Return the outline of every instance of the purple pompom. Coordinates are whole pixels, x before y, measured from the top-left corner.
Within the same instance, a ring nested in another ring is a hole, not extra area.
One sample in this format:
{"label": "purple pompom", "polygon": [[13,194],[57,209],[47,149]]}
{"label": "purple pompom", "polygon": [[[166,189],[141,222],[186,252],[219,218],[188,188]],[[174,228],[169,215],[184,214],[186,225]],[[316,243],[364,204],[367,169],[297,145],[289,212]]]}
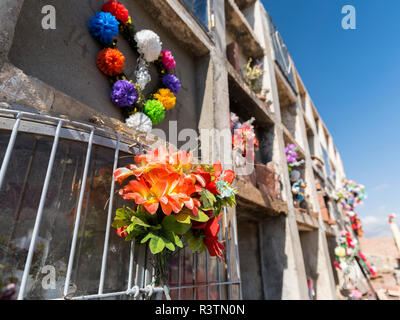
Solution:
{"label": "purple pompom", "polygon": [[112,93],[111,94],[111,99],[114,104],[120,107],[126,107],[131,106],[136,102],[138,98],[138,94],[134,85],[128,81],[124,80],[119,80],[114,84]]}
{"label": "purple pompom", "polygon": [[162,81],[165,87],[169,89],[172,93],[176,94],[180,91],[181,87],[181,84],[179,79],[174,75],[170,74],[163,77]]}

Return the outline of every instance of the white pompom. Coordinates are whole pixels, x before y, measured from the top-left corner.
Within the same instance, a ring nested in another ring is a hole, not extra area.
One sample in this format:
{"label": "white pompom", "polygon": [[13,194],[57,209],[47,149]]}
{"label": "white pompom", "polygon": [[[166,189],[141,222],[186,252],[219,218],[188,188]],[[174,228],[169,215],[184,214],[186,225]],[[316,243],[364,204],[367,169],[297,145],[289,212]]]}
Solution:
{"label": "white pompom", "polygon": [[148,62],[152,62],[158,59],[161,53],[162,48],[162,44],[160,38],[157,34],[150,30],[143,30],[136,33],[135,38],[136,43],[137,41],[138,52],[143,55],[145,60]]}
{"label": "white pompom", "polygon": [[141,112],[137,112],[129,117],[130,118],[126,119],[126,124],[129,128],[133,128],[139,131],[146,132],[150,132],[152,129],[152,123],[149,117]]}

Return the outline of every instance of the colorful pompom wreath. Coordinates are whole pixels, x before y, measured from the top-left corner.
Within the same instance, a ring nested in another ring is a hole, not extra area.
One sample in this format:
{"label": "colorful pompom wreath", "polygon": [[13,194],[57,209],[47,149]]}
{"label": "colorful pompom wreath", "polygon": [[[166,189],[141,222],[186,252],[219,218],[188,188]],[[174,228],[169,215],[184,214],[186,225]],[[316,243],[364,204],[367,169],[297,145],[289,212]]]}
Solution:
{"label": "colorful pompom wreath", "polygon": [[[129,12],[125,6],[116,0],[109,0],[102,7],[102,11],[95,14],[88,24],[91,35],[105,47],[98,55],[96,63],[98,67],[109,79],[112,84],[111,101],[122,110],[128,125],[137,129],[151,130],[150,120],[155,126],[165,118],[165,111],[173,109],[176,104],[176,96],[182,87],[180,81],[173,73],[177,63],[170,50],[162,50],[162,43],[158,35],[150,30],[142,30],[136,33]],[[136,72],[136,81],[131,81],[124,73],[125,57],[117,48],[117,42],[116,37],[120,34],[127,40],[131,48],[136,51],[139,56]],[[146,86],[151,80],[149,69],[149,63],[153,63],[157,70],[163,87],[145,97],[144,92]],[[137,118],[132,116],[138,114]]]}
{"label": "colorful pompom wreath", "polygon": [[113,0],[110,0],[103,5],[102,10],[103,12],[107,12],[113,15],[116,19],[124,24],[128,23],[129,17],[129,13],[126,7],[122,4],[117,1]]}
{"label": "colorful pompom wreath", "polygon": [[112,93],[111,94],[111,99],[114,104],[120,107],[128,107],[132,105],[136,102],[138,98],[138,94],[134,84],[126,80],[119,80],[114,84]]}
{"label": "colorful pompom wreath", "polygon": [[106,12],[98,12],[89,22],[88,26],[91,34],[94,38],[102,43],[102,44],[107,45],[111,44],[113,42],[113,38],[119,34],[119,23],[115,17],[111,14]]}
{"label": "colorful pompom wreath", "polygon": [[174,108],[175,107],[176,99],[175,95],[168,89],[159,89],[157,93],[155,95],[154,93],[154,98],[161,102],[165,108],[166,110],[170,110]]}
{"label": "colorful pompom wreath", "polygon": [[176,65],[176,63],[171,51],[167,50],[163,50],[161,53],[161,57],[163,65],[164,65],[165,69],[169,71],[174,69]]}
{"label": "colorful pompom wreath", "polygon": [[144,113],[150,118],[154,126],[155,125],[159,123],[164,119],[165,115],[165,109],[163,105],[160,101],[156,100],[147,100],[146,104],[145,105]]}
{"label": "colorful pompom wreath", "polygon": [[179,79],[174,75],[172,74],[170,74],[163,77],[162,81],[165,87],[175,94],[178,94],[181,88],[181,84]]}
{"label": "colorful pompom wreath", "polygon": [[97,65],[100,70],[105,74],[109,76],[115,76],[120,74],[123,72],[125,64],[125,58],[123,54],[117,49],[106,48],[101,51],[98,55],[97,60]]}

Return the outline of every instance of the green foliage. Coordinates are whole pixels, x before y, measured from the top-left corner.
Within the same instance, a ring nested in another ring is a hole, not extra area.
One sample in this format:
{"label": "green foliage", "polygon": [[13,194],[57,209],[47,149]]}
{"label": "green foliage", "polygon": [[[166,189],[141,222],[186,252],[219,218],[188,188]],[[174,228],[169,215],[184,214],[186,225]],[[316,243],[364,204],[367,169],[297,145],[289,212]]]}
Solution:
{"label": "green foliage", "polygon": [[198,251],[201,253],[206,249],[206,247],[203,240],[204,236],[199,235],[195,235],[192,231],[186,234],[185,237],[190,248],[193,253],[194,253]]}
{"label": "green foliage", "polygon": [[181,223],[175,220],[175,218],[171,215],[165,217],[162,222],[162,225],[166,231],[171,231],[175,233],[176,234],[182,235],[186,233],[191,227],[191,223],[189,224],[185,223]]}
{"label": "green foliage", "polygon": [[214,205],[217,201],[216,197],[211,192],[206,189],[204,189],[204,190],[200,192],[200,201],[202,201],[203,205],[203,207],[202,207],[204,211],[212,210],[214,209]]}

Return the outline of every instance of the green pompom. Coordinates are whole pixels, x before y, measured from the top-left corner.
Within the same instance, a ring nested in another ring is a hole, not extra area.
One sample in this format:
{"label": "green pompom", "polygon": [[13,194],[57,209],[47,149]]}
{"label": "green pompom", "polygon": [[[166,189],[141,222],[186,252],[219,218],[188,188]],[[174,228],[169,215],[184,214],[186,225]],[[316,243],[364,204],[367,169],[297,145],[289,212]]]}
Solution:
{"label": "green pompom", "polygon": [[155,125],[161,122],[165,117],[165,109],[163,105],[160,101],[156,100],[148,100],[145,105],[144,112],[151,120],[153,124],[154,125]]}

